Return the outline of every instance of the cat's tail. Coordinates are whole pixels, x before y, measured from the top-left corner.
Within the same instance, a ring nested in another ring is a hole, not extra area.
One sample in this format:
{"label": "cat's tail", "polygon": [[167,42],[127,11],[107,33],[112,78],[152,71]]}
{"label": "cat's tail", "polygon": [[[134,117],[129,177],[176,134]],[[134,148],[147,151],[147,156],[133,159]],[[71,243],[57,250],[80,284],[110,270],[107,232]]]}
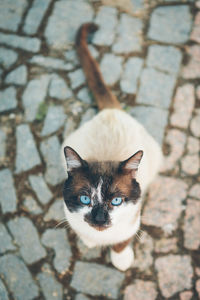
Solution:
{"label": "cat's tail", "polygon": [[91,23],[85,23],[79,28],[76,38],[76,46],[78,55],[87,80],[88,85],[94,96],[97,102],[97,104],[100,110],[107,108],[116,108],[121,109],[120,103],[115,96],[110,90],[106,84],[103,78],[98,64],[96,60],[92,56],[88,48],[87,41],[89,34],[94,33],[98,29],[98,25]]}

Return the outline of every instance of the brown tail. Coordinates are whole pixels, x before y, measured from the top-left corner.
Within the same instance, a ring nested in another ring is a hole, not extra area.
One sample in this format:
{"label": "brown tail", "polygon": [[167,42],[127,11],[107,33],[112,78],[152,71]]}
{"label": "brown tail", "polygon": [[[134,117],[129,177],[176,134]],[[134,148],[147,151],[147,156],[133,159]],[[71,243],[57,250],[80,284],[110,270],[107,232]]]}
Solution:
{"label": "brown tail", "polygon": [[94,96],[97,102],[97,104],[100,110],[107,108],[116,108],[121,109],[120,103],[117,99],[112,93],[105,83],[99,68],[98,64],[94,58],[92,57],[90,52],[88,48],[87,41],[88,35],[95,32],[98,28],[97,24],[91,23],[86,23],[81,26],[77,33],[76,42],[77,52],[87,80],[88,85]]}

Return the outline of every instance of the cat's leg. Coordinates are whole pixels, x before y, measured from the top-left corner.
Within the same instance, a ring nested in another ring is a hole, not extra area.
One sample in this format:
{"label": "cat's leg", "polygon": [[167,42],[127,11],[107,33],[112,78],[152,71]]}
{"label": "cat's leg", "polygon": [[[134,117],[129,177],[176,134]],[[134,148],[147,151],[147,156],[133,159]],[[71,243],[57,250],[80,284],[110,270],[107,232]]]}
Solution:
{"label": "cat's leg", "polygon": [[115,244],[111,249],[111,260],[113,265],[118,269],[122,271],[124,271],[131,267],[133,265],[134,259],[134,254],[133,250],[129,244],[132,239],[132,238],[129,239],[119,244]]}

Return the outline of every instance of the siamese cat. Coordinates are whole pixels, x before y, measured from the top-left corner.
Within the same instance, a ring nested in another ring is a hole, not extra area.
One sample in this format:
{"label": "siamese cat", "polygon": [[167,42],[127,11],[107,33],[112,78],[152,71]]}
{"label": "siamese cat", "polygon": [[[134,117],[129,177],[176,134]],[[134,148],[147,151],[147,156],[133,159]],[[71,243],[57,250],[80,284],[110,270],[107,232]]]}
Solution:
{"label": "siamese cat", "polygon": [[88,23],[81,26],[76,37],[76,44],[77,52],[89,86],[96,100],[100,112],[92,119],[79,128],[66,138],[62,147],[64,154],[62,154],[63,163],[69,175],[64,184],[63,194],[65,203],[64,208],[67,220],[70,226],[81,239],[87,247],[104,246],[108,245],[111,249],[111,260],[113,265],[120,270],[124,271],[133,265],[134,253],[130,245],[131,240],[139,228],[142,198],[149,185],[158,173],[162,160],[162,153],[159,145],[138,121],[122,110],[119,102],[106,85],[100,72],[99,66],[88,50],[87,39],[89,34],[94,33],[99,27],[93,23]]}

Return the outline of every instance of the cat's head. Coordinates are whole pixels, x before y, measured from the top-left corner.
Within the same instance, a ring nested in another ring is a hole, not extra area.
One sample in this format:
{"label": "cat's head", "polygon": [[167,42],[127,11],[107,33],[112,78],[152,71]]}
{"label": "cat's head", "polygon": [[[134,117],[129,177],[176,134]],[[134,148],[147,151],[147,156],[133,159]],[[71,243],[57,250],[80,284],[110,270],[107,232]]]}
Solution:
{"label": "cat's head", "polygon": [[76,212],[80,213],[80,216],[91,226],[98,230],[104,230],[112,226],[114,221],[113,215],[124,209],[129,204],[135,205],[141,193],[139,183],[135,180],[139,164],[143,154],[143,151],[139,151],[126,160],[121,162],[116,162],[110,161],[100,162],[86,161],[81,158],[75,150],[68,146],[64,148],[64,154],[66,159],[68,175],[68,178],[65,182],[63,192],[64,200],[67,207],[71,213]]}

